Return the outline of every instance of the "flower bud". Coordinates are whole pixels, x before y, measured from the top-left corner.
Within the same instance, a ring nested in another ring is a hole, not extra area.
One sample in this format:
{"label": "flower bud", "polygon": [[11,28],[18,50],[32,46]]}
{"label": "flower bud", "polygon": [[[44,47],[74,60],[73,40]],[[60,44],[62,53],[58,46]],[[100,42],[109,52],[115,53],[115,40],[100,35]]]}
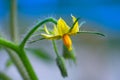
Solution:
{"label": "flower bud", "polygon": [[56,61],[59,68],[61,72],[61,74],[63,77],[67,77],[67,75],[68,77],[67,72],[65,64],[64,59],[63,57],[57,57]]}

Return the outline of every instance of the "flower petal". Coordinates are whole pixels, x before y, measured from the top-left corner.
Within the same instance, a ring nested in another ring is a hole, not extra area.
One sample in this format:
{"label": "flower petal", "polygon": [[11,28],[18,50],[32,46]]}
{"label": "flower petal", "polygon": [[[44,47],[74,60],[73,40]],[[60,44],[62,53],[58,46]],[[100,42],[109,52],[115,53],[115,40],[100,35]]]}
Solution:
{"label": "flower petal", "polygon": [[[77,22],[76,21],[77,19],[75,17],[71,15],[74,24],[75,23],[72,29],[71,29],[70,34],[76,34],[79,31],[79,25],[78,25],[78,21]],[[75,22],[76,22],[76,23]]]}
{"label": "flower petal", "polygon": [[57,27],[59,35],[63,36],[64,34],[68,33],[69,29],[69,27],[66,23],[62,18],[60,18],[57,23]]}
{"label": "flower petal", "polygon": [[42,32],[41,36],[46,39],[52,39],[50,40],[60,39],[61,37],[62,36],[56,35],[56,36],[48,34],[43,34]]}

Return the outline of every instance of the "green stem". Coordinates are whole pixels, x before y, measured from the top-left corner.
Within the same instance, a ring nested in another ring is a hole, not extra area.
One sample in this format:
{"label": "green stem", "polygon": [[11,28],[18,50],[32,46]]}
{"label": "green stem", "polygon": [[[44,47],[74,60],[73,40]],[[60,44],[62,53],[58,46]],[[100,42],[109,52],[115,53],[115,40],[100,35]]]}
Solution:
{"label": "green stem", "polygon": [[47,18],[49,19],[46,19],[39,23],[29,31],[29,32],[25,37],[21,43],[21,45],[20,43],[21,48],[25,48],[24,47],[27,41],[30,37],[30,35],[31,37],[33,33],[40,27],[44,24],[48,22],[54,22],[52,23],[57,24],[57,21],[52,18]]}
{"label": "green stem", "polygon": [[[16,5],[17,7],[17,0],[11,0],[10,3],[10,25],[11,39],[13,42],[18,42],[18,36],[17,31],[18,33],[17,28],[17,24],[16,26],[17,18],[16,20],[17,14],[16,7],[17,9]],[[5,50],[7,51],[10,57],[14,63],[19,72],[24,80],[29,80],[30,78],[23,64],[23,63],[18,55],[19,54],[17,54],[9,49],[6,48]],[[11,44],[11,43],[6,41],[7,43],[7,45],[3,45],[10,48],[9,44],[10,46]],[[15,46],[15,48],[19,47],[15,45],[13,43],[11,47],[12,49],[12,46]],[[14,49],[12,50],[16,50],[18,49]]]}
{"label": "green stem", "polygon": [[[38,80],[36,75],[35,74],[35,73],[28,59],[24,50],[24,46],[27,41],[30,37],[30,35],[31,37],[33,33],[42,25],[47,22],[54,22],[52,23],[57,24],[57,21],[52,18],[49,18],[45,20],[36,25],[26,36],[21,43],[19,47],[18,45],[11,43],[13,42],[10,42],[1,38],[0,39],[0,44],[11,49],[17,53],[18,53],[18,55],[22,62],[27,72],[28,73],[31,80]],[[24,76],[23,78],[25,79]],[[21,69],[22,71],[22,68]]]}
{"label": "green stem", "polygon": [[21,75],[24,80],[30,80],[30,78],[27,71],[24,66],[19,56],[17,55],[19,54],[17,54],[11,50],[7,48],[5,49],[9,54],[9,55],[17,68]]}
{"label": "green stem", "polygon": [[12,50],[17,52],[17,50],[18,46],[9,41],[8,41],[4,39],[0,38],[0,45],[7,47],[11,49],[12,49]]}
{"label": "green stem", "polygon": [[[25,51],[18,46],[14,44],[13,43],[1,38],[0,39],[0,45],[2,45],[3,46],[11,49],[17,53],[18,53],[19,58],[21,59],[26,70],[28,74],[29,74],[30,80],[34,80],[38,80],[36,75],[35,74],[35,73],[26,55]],[[23,77],[24,79],[24,80],[28,79],[26,80],[29,80],[29,78],[28,77],[24,77],[25,75]]]}
{"label": "green stem", "polygon": [[58,52],[56,44],[54,40],[52,40],[54,50],[58,58],[59,57],[60,57],[59,53]]}
{"label": "green stem", "polygon": [[19,47],[20,49],[19,56],[24,63],[23,63],[27,70],[29,75],[30,75],[31,79],[33,80],[37,80],[37,78],[33,70],[32,71],[32,67],[29,61],[28,60],[26,55],[24,49],[25,44],[30,37],[30,35],[31,37],[33,33],[40,27],[45,23],[50,22],[54,22],[52,23],[57,24],[57,21],[52,18],[47,18],[49,19],[46,19],[39,23],[34,27],[30,30],[21,43]]}
{"label": "green stem", "polygon": [[38,79],[32,67],[31,63],[30,63],[26,54],[24,50],[25,49],[19,48],[18,52],[17,50],[19,56],[23,63],[23,65],[24,65],[27,72],[30,78],[30,80],[38,80]]}
{"label": "green stem", "polygon": [[2,72],[0,72],[0,80],[11,80],[11,78],[7,75]]}
{"label": "green stem", "polygon": [[16,26],[16,4],[17,0],[13,0],[9,3],[11,3],[10,6],[11,4],[10,9],[11,7],[10,12],[10,28],[11,36],[11,40],[15,42],[17,41],[17,33],[16,29],[17,31]]}
{"label": "green stem", "polygon": [[52,40],[53,46],[55,52],[57,57],[56,60],[58,66],[60,70],[63,77],[67,77],[67,72],[64,60],[64,58],[59,55],[56,44],[54,40]]}
{"label": "green stem", "polygon": [[46,19],[41,22],[31,29],[25,37],[21,43],[19,47],[20,48],[19,52],[20,50],[19,54],[18,54],[22,61],[23,62],[25,63],[23,63],[27,70],[28,74],[29,74],[31,79],[33,80],[37,80],[37,78],[33,70],[32,71],[32,67],[29,61],[28,60],[26,55],[24,49],[25,44],[30,37],[30,35],[31,37],[33,33],[40,27],[45,23],[50,22],[54,22],[52,23],[57,24],[57,21],[52,18],[47,18],[49,19]]}

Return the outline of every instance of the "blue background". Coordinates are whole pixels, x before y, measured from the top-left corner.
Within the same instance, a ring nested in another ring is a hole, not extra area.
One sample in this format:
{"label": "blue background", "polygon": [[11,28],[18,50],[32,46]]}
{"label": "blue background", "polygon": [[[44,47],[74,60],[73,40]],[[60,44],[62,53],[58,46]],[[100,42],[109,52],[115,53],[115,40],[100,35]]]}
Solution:
{"label": "blue background", "polygon": [[[120,0],[17,0],[17,22],[19,37],[19,41],[23,38],[24,34],[39,21],[40,21],[47,17],[53,17],[57,19],[60,17],[64,18],[66,22],[70,24],[71,17],[70,15],[72,14],[77,17],[81,17],[81,20],[78,22],[85,21],[86,21],[86,25],[85,23],[81,29],[82,30],[89,30],[98,31],[106,35],[105,37],[89,35],[78,35],[74,37],[72,37],[74,47],[77,57],[77,66],[73,66],[71,67],[69,63],[68,64],[66,60],[66,63],[69,75],[69,77],[64,79],[59,75],[61,75],[56,65],[55,61],[53,63],[55,64],[47,64],[30,54],[27,54],[29,59],[30,60],[35,71],[39,79],[44,80],[57,80],[55,79],[62,80],[120,80],[120,27]],[[12,0],[0,0],[0,32],[8,38],[10,30],[9,26],[10,14],[10,1]],[[5,64],[8,59],[9,59],[9,55],[3,50],[1,52],[0,50],[0,72],[3,72],[9,75],[14,80],[22,79],[17,70],[15,66],[11,66],[9,69],[5,70]],[[28,47],[31,47],[41,49],[46,51],[55,59],[54,52],[51,44],[50,41],[42,40],[44,41],[40,41],[33,44],[28,44],[27,48]],[[61,41],[57,41],[59,48],[60,54],[62,48]],[[12,74],[10,73],[13,72]]]}
{"label": "blue background", "polygon": [[[49,16],[54,15],[58,16],[67,15],[67,17],[72,14],[78,17],[81,17],[97,23],[103,25],[102,27],[105,29],[110,30],[112,30],[112,32],[119,32],[120,30],[120,0],[18,0],[18,13],[21,14],[29,16],[42,16],[40,15]],[[0,19],[2,20],[7,13],[9,13],[9,9],[10,3],[9,5],[9,0],[0,0]]]}

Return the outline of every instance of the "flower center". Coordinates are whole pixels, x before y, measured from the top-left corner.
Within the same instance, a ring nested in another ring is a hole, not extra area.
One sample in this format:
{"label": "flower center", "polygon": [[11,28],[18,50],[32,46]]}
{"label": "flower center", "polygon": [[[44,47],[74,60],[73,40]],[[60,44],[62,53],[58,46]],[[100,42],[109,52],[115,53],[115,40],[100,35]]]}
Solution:
{"label": "flower center", "polygon": [[72,50],[72,43],[71,39],[68,34],[64,34],[62,39],[64,44],[68,49],[68,50]]}

